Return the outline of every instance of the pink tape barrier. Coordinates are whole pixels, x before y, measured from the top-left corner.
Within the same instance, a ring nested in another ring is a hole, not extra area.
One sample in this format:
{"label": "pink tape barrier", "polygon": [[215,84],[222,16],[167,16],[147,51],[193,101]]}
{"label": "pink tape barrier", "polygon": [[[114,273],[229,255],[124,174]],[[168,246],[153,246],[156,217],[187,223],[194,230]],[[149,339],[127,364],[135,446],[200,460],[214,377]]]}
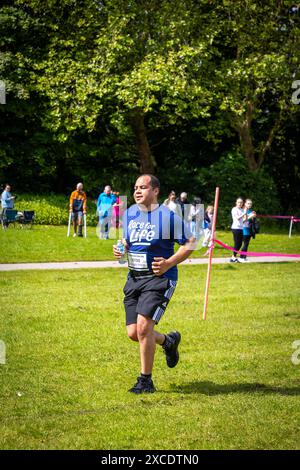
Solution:
{"label": "pink tape barrier", "polygon": [[270,218],[287,219],[291,219],[295,217],[293,216],[288,216],[272,215],[257,215],[258,218]]}
{"label": "pink tape barrier", "polygon": [[216,239],[212,241],[230,251],[233,251],[240,254],[248,256],[254,256],[261,257],[265,256],[274,257],[287,257],[300,258],[300,254],[285,254],[279,253],[259,252],[251,252],[237,251],[233,248]]}
{"label": "pink tape barrier", "polygon": [[292,220],[293,224],[294,223],[300,222],[300,218],[298,218],[294,216],[290,216],[272,215],[257,215],[258,218],[266,218],[283,219],[287,219]]}

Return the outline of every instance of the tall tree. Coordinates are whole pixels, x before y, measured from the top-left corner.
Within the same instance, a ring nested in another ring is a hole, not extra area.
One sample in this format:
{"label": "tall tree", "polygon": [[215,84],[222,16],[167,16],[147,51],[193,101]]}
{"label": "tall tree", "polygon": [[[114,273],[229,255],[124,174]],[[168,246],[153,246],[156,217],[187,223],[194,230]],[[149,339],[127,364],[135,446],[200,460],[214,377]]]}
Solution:
{"label": "tall tree", "polygon": [[[194,41],[195,34],[194,27],[199,27],[199,20],[193,25],[191,14],[195,3],[191,0],[180,1],[136,0],[125,2],[120,0],[94,1],[78,1],[64,0],[47,11],[47,20],[50,37],[49,48],[44,60],[36,64],[37,88],[50,99],[50,107],[44,121],[62,140],[66,140],[69,134],[81,128],[93,130],[103,122],[103,117],[108,114],[112,123],[117,129],[121,138],[131,136],[135,141],[141,171],[155,172],[156,162],[149,143],[148,127],[154,128],[192,117],[207,117],[210,97],[204,84],[205,76],[201,74],[201,63],[208,54],[208,46],[212,36],[206,33],[204,14],[202,18],[202,34],[197,33],[197,42]],[[43,1],[23,2],[30,5],[34,14],[45,14]]]}
{"label": "tall tree", "polygon": [[219,51],[218,65],[212,83],[218,104],[219,110],[217,117],[228,122],[230,126],[239,136],[241,150],[246,159],[251,170],[255,170],[261,167],[276,135],[295,111],[295,107],[291,100],[292,92],[291,87],[295,76],[299,71],[300,25],[300,11],[298,7],[291,7],[291,1],[275,0],[267,0],[263,2],[248,0],[225,0],[221,2],[215,2],[216,7],[212,15],[212,21],[222,25],[220,32],[216,39],[216,45]]}

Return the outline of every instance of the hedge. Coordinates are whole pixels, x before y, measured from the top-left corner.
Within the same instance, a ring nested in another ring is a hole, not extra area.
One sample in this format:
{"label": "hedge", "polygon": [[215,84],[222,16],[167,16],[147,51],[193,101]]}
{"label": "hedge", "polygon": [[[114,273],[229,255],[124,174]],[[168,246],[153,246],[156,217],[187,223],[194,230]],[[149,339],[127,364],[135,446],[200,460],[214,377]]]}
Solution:
{"label": "hedge", "polygon": [[[69,198],[63,195],[58,195],[54,194],[46,195],[22,194],[17,196],[15,202],[15,209],[22,211],[23,210],[35,210],[35,224],[58,225],[68,224],[69,210]],[[87,207],[87,225],[96,226],[98,221],[96,214],[96,206],[94,201],[88,200]]]}

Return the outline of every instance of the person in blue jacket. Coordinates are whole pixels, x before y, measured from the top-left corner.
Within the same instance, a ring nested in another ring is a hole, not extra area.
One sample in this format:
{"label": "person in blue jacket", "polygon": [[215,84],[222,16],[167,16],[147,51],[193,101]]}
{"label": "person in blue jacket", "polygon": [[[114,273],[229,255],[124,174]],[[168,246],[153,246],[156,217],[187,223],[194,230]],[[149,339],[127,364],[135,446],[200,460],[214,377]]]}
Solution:
{"label": "person in blue jacket", "polygon": [[4,226],[8,227],[8,223],[6,222],[6,218],[5,214],[7,209],[12,209],[14,208],[14,204],[15,196],[12,196],[11,191],[11,186],[7,183],[4,190],[1,195],[1,218],[3,221]]}
{"label": "person in blue jacket", "polygon": [[113,206],[117,204],[117,197],[114,193],[113,195],[111,187],[112,186],[106,185],[103,192],[99,195],[97,203],[97,212],[99,216],[99,221],[100,229],[99,238],[108,239],[109,237],[109,230],[111,225],[112,211]]}
{"label": "person in blue jacket", "polygon": [[[252,210],[252,200],[250,199],[246,199],[245,202],[244,207],[245,215],[243,221],[243,245],[241,249],[241,251],[246,252],[248,251],[248,247],[252,236],[250,225],[253,220],[256,216],[256,212]],[[244,262],[248,261],[246,255],[241,253],[240,257],[239,262]]]}

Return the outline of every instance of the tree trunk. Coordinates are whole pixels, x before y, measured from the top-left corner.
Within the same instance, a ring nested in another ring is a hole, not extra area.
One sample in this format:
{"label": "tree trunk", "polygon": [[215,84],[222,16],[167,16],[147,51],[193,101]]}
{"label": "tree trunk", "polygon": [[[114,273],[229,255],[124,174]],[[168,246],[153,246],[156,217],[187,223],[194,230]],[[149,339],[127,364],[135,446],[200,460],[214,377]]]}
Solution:
{"label": "tree trunk", "polygon": [[147,173],[154,174],[156,169],[156,163],[154,158],[151,152],[148,140],[147,135],[146,129],[144,121],[144,113],[140,109],[135,109],[131,114],[130,119],[130,123],[134,133],[139,157],[140,161],[140,170],[142,174]]}
{"label": "tree trunk", "polygon": [[253,143],[251,132],[251,129],[247,126],[248,125],[244,123],[237,127],[239,128],[238,129],[239,137],[242,151],[247,161],[249,169],[253,171],[257,170],[258,169],[258,165],[255,158],[255,149]]}
{"label": "tree trunk", "polygon": [[270,149],[276,134],[280,128],[283,113],[285,109],[282,108],[277,119],[273,125],[265,142],[262,142],[255,147],[253,143],[252,132],[252,123],[254,107],[254,103],[248,100],[247,109],[243,120],[235,120],[234,127],[239,135],[240,142],[242,151],[247,161],[249,169],[253,171],[258,170],[263,164],[266,154]]}
{"label": "tree trunk", "polygon": [[261,163],[256,162],[255,154],[256,154],[252,136],[252,131],[251,127],[252,123],[254,108],[254,104],[249,100],[247,103],[247,107],[246,112],[242,120],[238,120],[234,126],[237,131],[239,135],[240,143],[242,151],[247,161],[249,169],[253,171],[257,170]]}

